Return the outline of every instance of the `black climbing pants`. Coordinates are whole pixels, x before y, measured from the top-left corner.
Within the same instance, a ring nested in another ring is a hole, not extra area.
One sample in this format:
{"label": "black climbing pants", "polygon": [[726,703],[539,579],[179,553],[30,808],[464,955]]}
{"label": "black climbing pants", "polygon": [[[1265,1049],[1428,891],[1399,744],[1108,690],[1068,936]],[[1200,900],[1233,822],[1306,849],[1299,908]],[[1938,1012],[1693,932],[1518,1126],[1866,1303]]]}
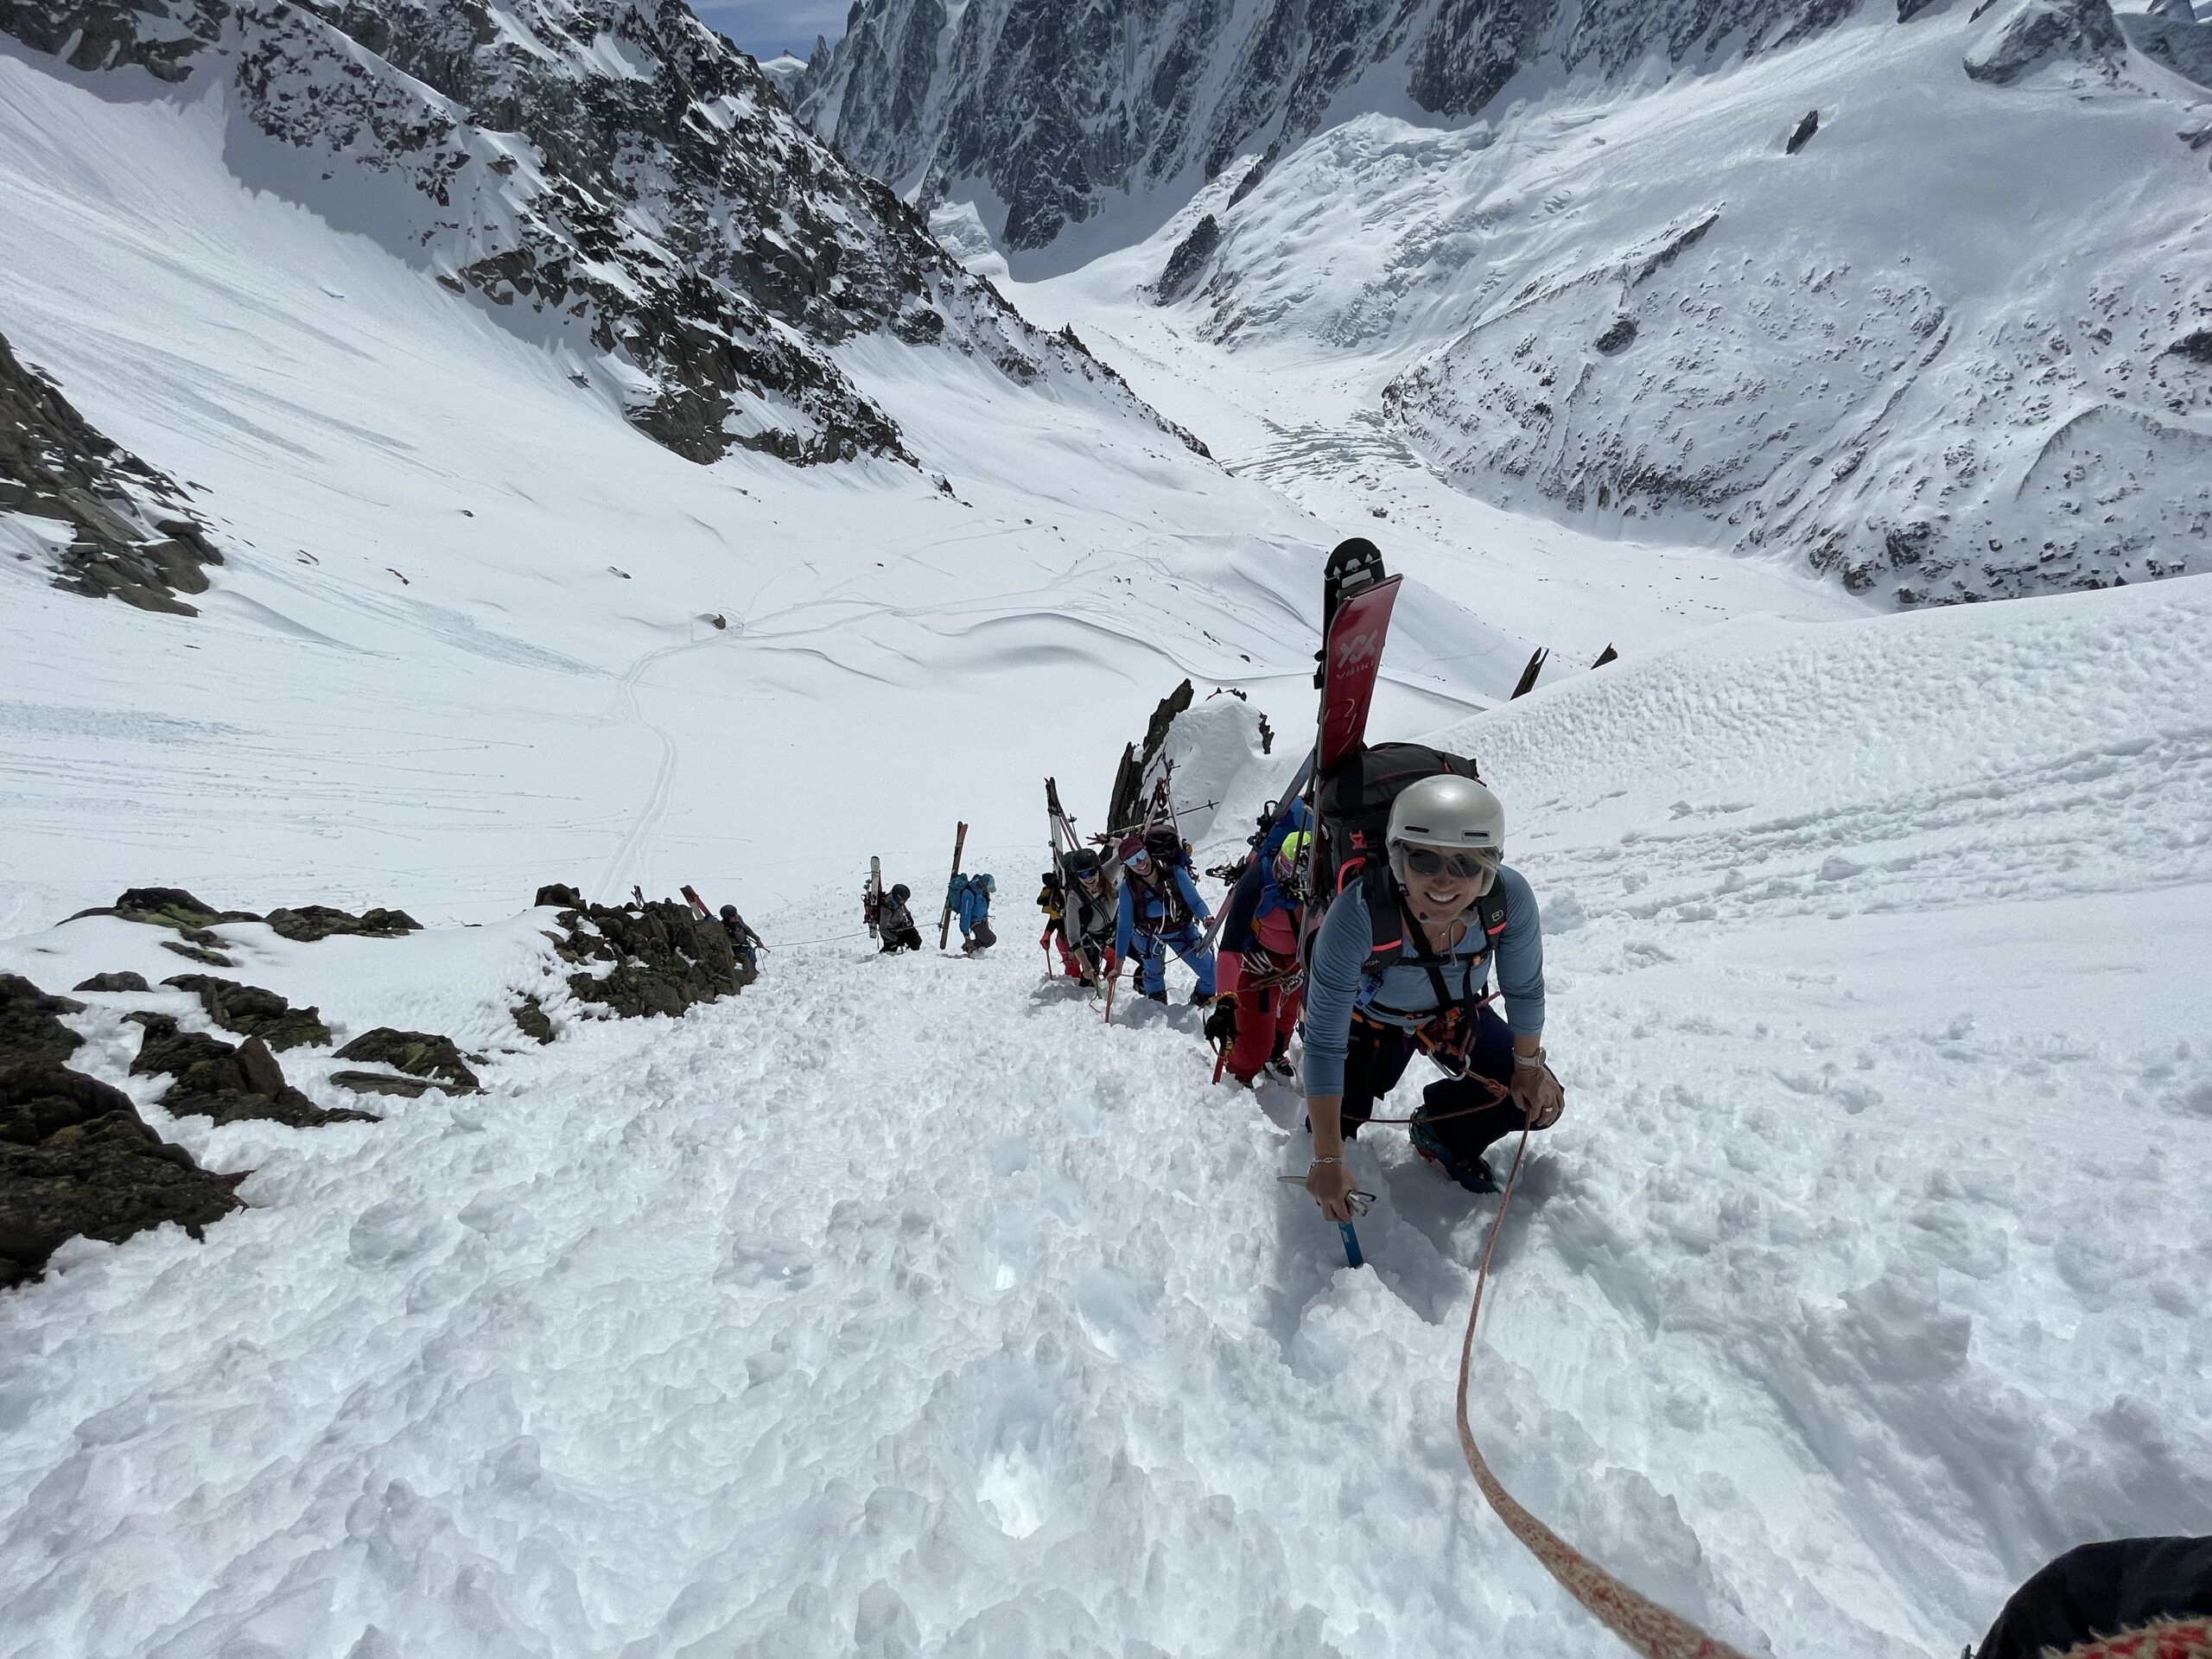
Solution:
{"label": "black climbing pants", "polygon": [[[1470,1166],[1491,1144],[1523,1127],[1527,1115],[1510,1096],[1493,1100],[1493,1092],[1482,1079],[1510,1084],[1515,1071],[1511,1033],[1504,1020],[1486,1006],[1475,1011],[1476,1027],[1465,1077],[1440,1079],[1423,1090],[1423,1111],[1436,1121],[1432,1131],[1458,1160]],[[1343,1101],[1344,1133],[1349,1141],[1373,1114],[1376,1103],[1396,1084],[1416,1050],[1413,1033],[1356,1018],[1351,1033]]]}
{"label": "black climbing pants", "polygon": [[894,953],[904,950],[920,950],[923,942],[918,929],[911,927],[901,930],[884,929],[880,954]]}

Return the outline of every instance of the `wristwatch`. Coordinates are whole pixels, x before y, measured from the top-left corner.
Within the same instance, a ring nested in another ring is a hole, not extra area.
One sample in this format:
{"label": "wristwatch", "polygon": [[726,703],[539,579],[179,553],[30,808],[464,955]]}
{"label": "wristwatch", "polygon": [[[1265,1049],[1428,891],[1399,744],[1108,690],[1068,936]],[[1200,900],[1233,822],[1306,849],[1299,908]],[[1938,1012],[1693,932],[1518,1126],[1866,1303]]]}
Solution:
{"label": "wristwatch", "polygon": [[1548,1052],[1541,1046],[1532,1054],[1522,1054],[1516,1052],[1514,1058],[1516,1069],[1537,1069],[1545,1066],[1548,1061]]}

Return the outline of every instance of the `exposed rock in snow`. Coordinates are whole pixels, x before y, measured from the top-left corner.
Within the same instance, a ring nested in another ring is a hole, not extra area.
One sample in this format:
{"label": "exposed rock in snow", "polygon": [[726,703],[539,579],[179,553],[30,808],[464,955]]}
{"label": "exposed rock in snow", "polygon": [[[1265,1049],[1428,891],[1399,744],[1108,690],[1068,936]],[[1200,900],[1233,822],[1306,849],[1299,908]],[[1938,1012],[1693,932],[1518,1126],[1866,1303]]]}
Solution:
{"label": "exposed rock in snow", "polygon": [[1195,284],[1224,238],[1221,225],[1216,215],[1206,213],[1177,246],[1166,263],[1156,288],[1156,296],[1160,303],[1172,303],[1184,297]]}
{"label": "exposed rock in snow", "polygon": [[2132,49],[2200,85],[2212,88],[2212,17],[2197,21],[2189,0],[2162,0],[2145,13],[2132,13],[2118,17],[2119,24]]}
{"label": "exposed rock in snow", "polygon": [[123,1091],[54,1062],[0,1063],[0,1289],[37,1279],[55,1249],[69,1238],[81,1236],[116,1243],[142,1230],[175,1222],[197,1237],[206,1225],[241,1206],[232,1190],[245,1175],[207,1173],[181,1147],[162,1141]]}
{"label": "exposed rock in snow", "polygon": [[800,463],[906,454],[898,423],[835,360],[840,342],[877,333],[982,358],[1016,381],[1084,380],[1137,409],[1082,355],[1034,332],[933,245],[918,219],[880,186],[856,175],[794,120],[750,59],[701,23],[678,0],[635,6],[615,0],[345,0],[345,4],[248,4],[224,20],[213,0],[177,13],[101,12],[98,36],[76,33],[66,6],[10,0],[0,26],[84,67],[148,62],[175,80],[195,72],[227,78],[238,112],[259,136],[242,138],[233,162],[252,184],[293,196],[348,228],[366,232],[553,352],[569,378],[619,398],[634,423],[676,452],[704,462],[741,446]]}
{"label": "exposed rock in snow", "polygon": [[[578,902],[563,909],[559,918],[567,936],[554,947],[563,960],[579,966],[568,982],[577,1001],[604,1008],[608,1017],[678,1016],[695,1004],[739,992],[757,976],[737,960],[727,935],[718,922],[699,917],[684,904],[667,900],[618,907]],[[607,965],[594,972],[594,963]]]}
{"label": "exposed rock in snow", "polygon": [[315,1007],[293,1008],[283,996],[270,990],[212,976],[182,974],[163,980],[164,985],[188,991],[200,997],[206,1015],[216,1025],[238,1034],[260,1038],[274,1051],[309,1046],[327,1046],[333,1039]]}
{"label": "exposed rock in snow", "polygon": [[2107,0],[2018,0],[1964,60],[1967,73],[1977,79],[2005,86],[2046,63],[2067,59],[2110,68],[2126,54],[2126,41]]}
{"label": "exposed rock in snow", "polygon": [[0,0],[0,33],[10,34],[35,50],[62,56],[73,67],[88,73],[134,66],[168,82],[181,82],[191,73],[193,59],[217,37],[232,9],[224,0]]}
{"label": "exposed rock in snow", "polygon": [[173,1115],[209,1117],[219,1124],[264,1119],[297,1128],[312,1128],[346,1121],[376,1121],[372,1115],[342,1109],[326,1111],[288,1083],[267,1043],[257,1036],[236,1046],[203,1033],[184,1030],[175,1015],[144,1011],[128,1017],[143,1028],[141,1046],[130,1068],[132,1075],[167,1074],[175,1080],[157,1103]]}
{"label": "exposed rock in snow", "polygon": [[1605,0],[1582,6],[1550,0],[1166,0],[1145,7],[1037,4],[1018,0],[861,0],[838,46],[815,57],[792,94],[801,113],[857,167],[935,200],[983,186],[1004,207],[1003,244],[1013,251],[1039,250],[1099,213],[1110,197],[1189,188],[1253,149],[1295,143],[1358,108],[1414,108],[1462,118],[1482,111],[1522,70],[1538,65],[1612,75],[1655,60],[1681,68],[1786,45],[1846,16],[1852,0]]}
{"label": "exposed rock in snow", "polygon": [[49,571],[54,586],[93,596],[114,596],[144,609],[196,615],[195,608],[175,595],[206,592],[205,564],[222,563],[202,525],[186,510],[184,493],[173,480],[111,442],[83,418],[54,385],[17,360],[4,337],[0,337],[0,555]]}

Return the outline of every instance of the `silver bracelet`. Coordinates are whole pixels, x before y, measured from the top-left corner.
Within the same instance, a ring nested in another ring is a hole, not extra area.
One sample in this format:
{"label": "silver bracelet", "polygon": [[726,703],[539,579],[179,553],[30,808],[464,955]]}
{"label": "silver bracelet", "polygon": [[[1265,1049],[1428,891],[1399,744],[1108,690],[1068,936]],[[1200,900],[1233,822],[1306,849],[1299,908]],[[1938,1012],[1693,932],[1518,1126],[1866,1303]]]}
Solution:
{"label": "silver bracelet", "polygon": [[1342,1166],[1344,1163],[1342,1157],[1333,1156],[1316,1156],[1311,1161],[1311,1166],[1318,1166],[1323,1165],[1335,1165]]}

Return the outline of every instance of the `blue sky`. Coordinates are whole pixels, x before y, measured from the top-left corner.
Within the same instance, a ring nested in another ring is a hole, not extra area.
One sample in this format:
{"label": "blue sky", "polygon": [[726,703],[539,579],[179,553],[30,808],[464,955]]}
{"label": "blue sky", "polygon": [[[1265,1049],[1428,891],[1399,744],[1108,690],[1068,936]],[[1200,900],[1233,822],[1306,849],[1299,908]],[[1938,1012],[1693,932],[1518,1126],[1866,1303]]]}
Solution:
{"label": "blue sky", "polygon": [[842,35],[849,0],[693,0],[694,9],[702,19],[758,58],[772,58],[787,48],[804,58],[818,34],[835,41]]}

